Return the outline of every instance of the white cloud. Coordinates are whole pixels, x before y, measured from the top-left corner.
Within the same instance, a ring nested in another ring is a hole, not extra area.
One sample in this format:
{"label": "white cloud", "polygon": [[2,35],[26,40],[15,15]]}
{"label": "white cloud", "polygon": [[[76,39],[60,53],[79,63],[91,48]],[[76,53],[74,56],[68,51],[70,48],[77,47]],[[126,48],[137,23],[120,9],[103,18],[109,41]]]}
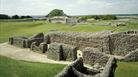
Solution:
{"label": "white cloud", "polygon": [[138,0],[0,0],[0,13],[11,14],[9,15],[17,14],[22,15],[26,14],[31,15],[45,15],[51,11],[52,9],[56,9],[55,8],[64,10],[65,13],[71,15],[88,14],[101,14],[118,13],[138,13]]}

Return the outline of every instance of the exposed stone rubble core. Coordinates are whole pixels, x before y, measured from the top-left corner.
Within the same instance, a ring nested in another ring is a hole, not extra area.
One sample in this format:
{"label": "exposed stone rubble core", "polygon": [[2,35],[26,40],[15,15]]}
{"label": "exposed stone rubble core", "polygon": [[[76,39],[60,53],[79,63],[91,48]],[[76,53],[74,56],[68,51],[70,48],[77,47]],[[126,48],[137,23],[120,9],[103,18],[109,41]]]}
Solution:
{"label": "exposed stone rubble core", "polygon": [[[114,55],[123,57],[123,60],[126,61],[138,61],[138,31],[130,31],[126,32],[112,33],[109,31],[104,31],[95,33],[89,32],[66,32],[52,31],[54,32],[50,32],[45,35],[42,33],[37,34],[30,38],[22,37],[13,37],[9,38],[9,44],[25,48],[30,48],[31,50],[40,52],[46,54],[48,58],[56,60],[70,61],[77,60],[67,67],[59,74],[55,77],[114,77],[114,72],[117,65],[116,64],[116,59],[113,57],[110,56]],[[89,67],[89,69],[83,66],[83,62],[86,64],[94,66],[92,68],[91,70]],[[81,56],[83,59],[83,60],[80,58],[77,56]]]}
{"label": "exposed stone rubble core", "polygon": [[36,52],[43,53],[45,53],[48,49],[48,45],[47,44],[43,42],[44,43],[37,44],[37,42],[33,42],[31,45],[30,49]]}
{"label": "exposed stone rubble core", "polygon": [[77,59],[77,48],[74,46],[69,45],[61,43],[52,43],[48,45],[50,46],[49,47],[47,53],[48,58],[50,58],[56,60],[73,60]]}
{"label": "exposed stone rubble core", "polygon": [[62,72],[61,72],[54,77],[114,77],[114,73],[117,66],[116,63],[116,59],[114,57],[110,57],[109,59],[108,57],[108,60],[106,64],[104,69],[101,71],[97,71],[93,69],[89,69],[83,66],[83,59],[81,58],[79,58],[70,65],[63,69]]}
{"label": "exposed stone rubble core", "polygon": [[9,44],[21,47],[26,48],[30,48],[32,43],[35,42],[37,43],[37,46],[44,41],[44,34],[42,33],[38,33],[40,34],[37,34],[29,38],[20,36],[17,37],[13,37],[9,38]]}
{"label": "exposed stone rubble core", "polygon": [[110,45],[110,50],[112,54],[117,55],[125,56],[125,55],[138,48],[138,31],[128,31],[128,32],[114,33],[111,34],[109,40],[110,38],[110,43],[109,41]]}
{"label": "exposed stone rubble core", "polygon": [[138,61],[138,49],[135,50],[126,55],[124,58],[125,61]]}
{"label": "exposed stone rubble core", "polygon": [[106,62],[107,62],[109,57],[104,54],[97,49],[97,48],[88,47],[86,48],[82,51],[83,53],[83,59],[85,64],[90,64],[91,65],[98,64],[98,66],[101,66],[99,67],[96,66],[96,68],[99,68],[105,66]]}
{"label": "exposed stone rubble core", "polygon": [[[63,32],[55,31],[53,32],[49,32],[49,33],[45,35],[45,37],[44,41],[46,41],[50,43],[56,42],[61,43],[73,45],[78,47],[78,49],[82,50],[86,47],[92,47],[97,48],[101,51],[105,53],[115,55],[113,54],[120,56],[124,56],[128,54],[130,52],[136,49],[137,47],[138,49],[138,31],[132,31],[116,33],[112,33],[109,31],[104,31],[95,33],[89,32],[85,33],[87,32]],[[50,38],[47,38],[48,37]]]}
{"label": "exposed stone rubble core", "polygon": [[46,39],[48,35],[49,37],[49,42],[51,43],[56,42],[61,43],[68,44],[76,46],[80,49],[82,49],[86,47],[93,47],[97,48],[96,47],[100,49],[100,50],[107,51],[107,53],[109,53],[108,50],[109,52],[108,44],[108,40],[109,42],[108,36],[110,33],[110,31],[104,31],[95,33],[89,32],[65,32],[53,31],[55,32],[50,32],[45,36],[46,38],[45,37],[46,42],[48,39]]}
{"label": "exposed stone rubble core", "polygon": [[27,44],[26,40],[29,39],[27,37],[23,37],[19,36],[20,37],[13,37],[9,38],[9,44],[13,45],[24,48],[27,48],[26,42]]}

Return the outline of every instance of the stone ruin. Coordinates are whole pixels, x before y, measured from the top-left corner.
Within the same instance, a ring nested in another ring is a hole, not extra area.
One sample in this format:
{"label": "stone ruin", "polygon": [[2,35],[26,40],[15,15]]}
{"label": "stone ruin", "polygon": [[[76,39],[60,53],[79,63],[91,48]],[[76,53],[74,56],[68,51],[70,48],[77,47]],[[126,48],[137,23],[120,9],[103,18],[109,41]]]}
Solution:
{"label": "stone ruin", "polygon": [[[43,33],[40,33],[29,38],[25,37],[13,37],[9,38],[9,44],[17,46],[24,48],[29,48],[34,51],[37,52],[46,54],[48,58],[55,60],[72,61],[74,61],[71,65],[67,66],[62,72],[55,76],[58,77],[113,77],[116,66],[116,60],[113,56],[112,58],[111,55],[123,56],[123,59],[121,60],[128,61],[138,61],[138,31],[129,31],[125,32],[113,33],[110,31],[104,31],[95,33],[89,32],[65,32],[53,31],[44,35]],[[83,66],[84,64],[94,66],[90,69],[89,67],[89,69]],[[83,59],[83,60],[78,57],[80,54]]]}
{"label": "stone ruin", "polygon": [[98,70],[86,68],[84,65],[83,60],[82,58],[79,58],[70,65],[64,68],[60,73],[55,76],[56,77],[114,77],[114,73],[117,66],[116,63],[116,59],[114,57],[110,57],[109,59],[108,57],[108,60],[106,64],[103,69],[104,70]]}

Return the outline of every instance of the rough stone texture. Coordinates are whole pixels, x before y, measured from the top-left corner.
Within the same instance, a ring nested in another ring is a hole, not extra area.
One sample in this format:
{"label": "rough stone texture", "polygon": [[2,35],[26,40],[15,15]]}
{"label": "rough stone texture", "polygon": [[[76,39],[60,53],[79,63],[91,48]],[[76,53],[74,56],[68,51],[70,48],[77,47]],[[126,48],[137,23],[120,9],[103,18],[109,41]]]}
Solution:
{"label": "rough stone texture", "polygon": [[20,37],[13,37],[9,38],[9,44],[14,45],[19,47],[26,48],[27,46],[26,47],[26,42],[27,38],[26,37],[22,37],[18,36]]}
{"label": "rough stone texture", "polygon": [[112,44],[110,46],[110,50],[112,54],[122,56],[124,56],[130,52],[136,49],[137,47],[138,49],[138,31],[127,31],[129,32],[115,33],[110,35],[110,39],[111,39],[109,43]]}
{"label": "rough stone texture", "polygon": [[47,57],[51,59],[58,60],[63,60],[63,54],[62,45],[58,43],[52,43],[48,45],[50,46],[49,47],[47,53]]}
{"label": "rough stone texture", "polygon": [[[61,43],[68,44],[76,46],[80,49],[82,49],[86,47],[93,47],[97,48],[96,47],[100,49],[101,50],[106,51],[104,52],[110,53],[109,50],[109,45],[108,40],[109,42],[108,34],[110,34],[110,32],[108,31],[99,32],[95,33],[89,32],[63,32],[55,31],[53,32],[49,32],[47,35],[51,38],[49,38],[51,43],[56,42]],[[47,37],[46,35],[45,37]],[[47,39],[46,40],[47,42]]]}
{"label": "rough stone texture", "polygon": [[37,46],[44,41],[44,34],[43,33],[40,33],[36,34],[28,39],[27,42],[27,47],[30,48],[32,43],[35,42],[37,42],[38,45]]}
{"label": "rough stone texture", "polygon": [[83,62],[82,58],[80,58],[75,61],[70,65],[63,69],[60,73],[55,76],[56,77],[114,77],[115,70],[117,66],[116,63],[116,59],[114,57],[110,57],[106,65],[104,70],[100,72],[97,72],[93,71],[89,72],[88,69],[83,66]]}
{"label": "rough stone texture", "polygon": [[48,47],[49,46],[45,43],[40,43],[39,47],[43,54],[44,53],[47,51]]}
{"label": "rough stone texture", "polygon": [[138,49],[135,50],[126,55],[124,58],[125,61],[138,61]]}
{"label": "rough stone texture", "polygon": [[124,56],[128,53],[136,49],[137,47],[138,49],[138,31],[132,31],[116,33],[112,33],[108,31],[99,32],[95,33],[87,32],[88,33],[84,32],[65,32],[53,31],[55,32],[50,32],[44,37],[48,39],[43,40],[45,41],[49,41],[47,42],[51,43],[55,42],[67,44],[75,46],[77,46],[79,50],[81,50],[86,47],[92,47],[97,48],[101,51],[105,53],[114,55],[115,53],[115,55]]}
{"label": "rough stone texture", "polygon": [[78,59],[77,58],[77,47],[71,45],[63,44],[62,43],[63,52],[64,60],[69,60],[70,61]]}
{"label": "rough stone texture", "polygon": [[83,55],[84,63],[88,64],[93,65],[97,63],[101,66],[105,66],[106,62],[107,62],[109,57],[105,56],[105,54],[104,54],[97,49],[97,48],[88,47],[86,48],[82,51],[83,53]]}
{"label": "rough stone texture", "polygon": [[51,43],[49,46],[49,48],[47,54],[48,58],[51,58],[55,60],[75,60],[77,57],[77,48],[73,46],[61,43]]}
{"label": "rough stone texture", "polygon": [[40,43],[39,47],[37,43],[38,42],[33,42],[31,45],[30,49],[36,52],[43,53],[45,53],[47,50],[47,44],[43,43]]}

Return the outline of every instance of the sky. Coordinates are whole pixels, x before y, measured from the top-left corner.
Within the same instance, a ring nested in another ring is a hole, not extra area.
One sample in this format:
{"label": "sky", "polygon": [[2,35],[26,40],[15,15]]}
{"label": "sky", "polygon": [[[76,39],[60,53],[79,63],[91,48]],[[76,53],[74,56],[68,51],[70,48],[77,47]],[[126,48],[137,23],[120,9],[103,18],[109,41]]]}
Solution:
{"label": "sky", "polygon": [[71,15],[84,15],[101,14],[138,14],[138,0],[0,0],[0,14],[4,14],[13,15],[17,14],[20,15],[47,15],[51,10],[56,9],[61,9],[66,13],[64,14]]}

